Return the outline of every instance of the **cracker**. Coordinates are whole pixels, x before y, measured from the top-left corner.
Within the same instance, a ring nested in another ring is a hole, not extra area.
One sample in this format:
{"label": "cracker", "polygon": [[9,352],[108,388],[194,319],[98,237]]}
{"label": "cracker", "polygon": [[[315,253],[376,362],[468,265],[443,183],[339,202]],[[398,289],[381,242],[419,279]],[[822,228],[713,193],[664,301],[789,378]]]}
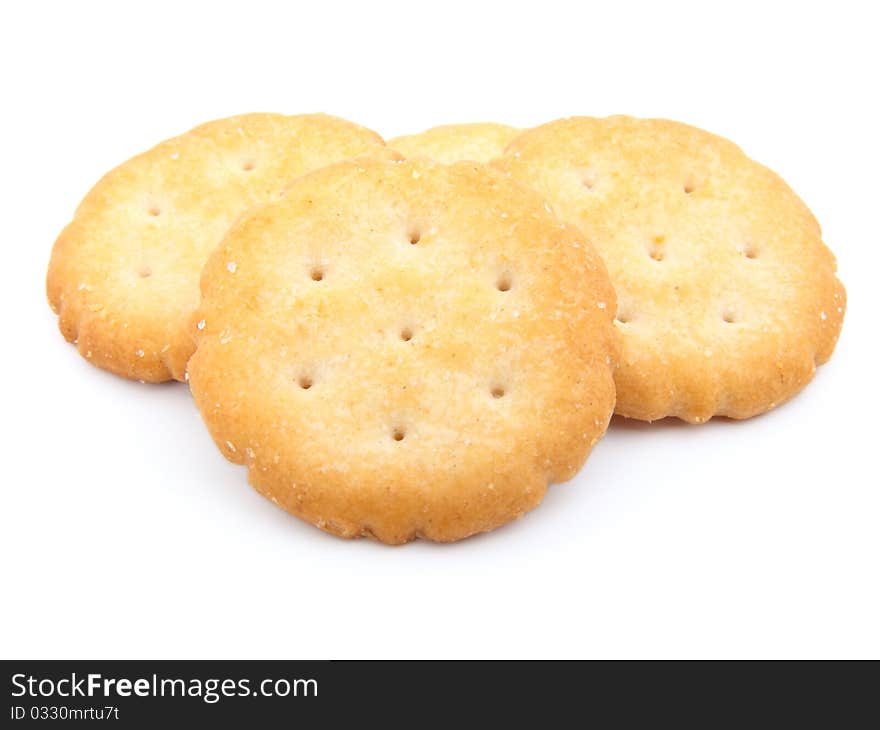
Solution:
{"label": "cracker", "polygon": [[677,122],[619,117],[600,119],[582,117],[559,120],[525,132],[510,144],[498,168],[546,196],[561,217],[578,226],[603,256],[618,296],[617,326],[622,335],[623,355],[616,377],[618,396],[617,413],[647,421],[671,415],[698,424],[716,415],[743,419],[767,411],[796,394],[812,379],[816,367],[830,358],[842,325],[846,294],[837,276],[835,258],[822,241],[819,226],[810,211],[778,175],[750,159],[730,141]]}
{"label": "cracker", "polygon": [[297,179],[282,197],[237,222],[206,263],[196,329],[197,349],[188,366],[193,397],[217,445],[230,461],[247,465],[252,486],[286,510],[331,533],[347,537],[371,535],[386,543],[401,543],[418,536],[445,542],[497,527],[539,504],[548,484],[571,478],[605,430],[614,406],[613,370],[618,342],[612,319],[616,298],[600,259],[577,231],[560,223],[535,193],[482,165],[363,160],[331,166]]}
{"label": "cracker", "polygon": [[245,209],[267,200],[296,176],[342,159],[385,146],[378,134],[341,119],[323,115],[248,114],[210,122],[163,143],[110,171],[89,192],[54,245],[47,278],[47,294],[51,307],[59,316],[59,328],[67,340],[77,343],[79,352],[97,366],[126,377],[151,382],[184,378],[186,363],[193,350],[190,320],[199,298],[198,282],[203,263],[231,224]]}
{"label": "cracker", "polygon": [[448,164],[465,160],[485,163],[501,155],[508,143],[519,134],[520,130],[504,125],[492,123],[468,123],[437,126],[417,134],[402,136],[393,139],[388,142],[389,147],[398,151],[408,158],[427,158]]}

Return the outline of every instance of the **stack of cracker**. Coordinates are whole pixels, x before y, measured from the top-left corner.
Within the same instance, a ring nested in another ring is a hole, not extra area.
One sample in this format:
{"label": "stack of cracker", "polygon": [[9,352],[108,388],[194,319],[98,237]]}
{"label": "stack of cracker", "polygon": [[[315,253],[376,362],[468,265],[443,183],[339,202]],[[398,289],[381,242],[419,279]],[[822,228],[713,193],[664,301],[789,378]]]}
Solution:
{"label": "stack of cracker", "polygon": [[672,416],[700,424],[715,416],[747,418],[774,408],[800,391],[833,352],[845,311],[845,292],[812,213],[780,178],[724,139],[676,122],[619,117],[563,119],[526,131],[496,124],[447,125],[385,143],[376,132],[326,115],[250,114],[209,123],[161,144],[112,170],[90,191],[54,245],[47,280],[48,297],[62,332],[93,365],[141,381],[188,380],[195,402],[216,444],[230,461],[247,466],[252,486],[281,507],[333,534],[398,544],[418,537],[449,542],[500,526],[540,504],[548,485],[572,478],[605,432],[613,413],[648,421]]}

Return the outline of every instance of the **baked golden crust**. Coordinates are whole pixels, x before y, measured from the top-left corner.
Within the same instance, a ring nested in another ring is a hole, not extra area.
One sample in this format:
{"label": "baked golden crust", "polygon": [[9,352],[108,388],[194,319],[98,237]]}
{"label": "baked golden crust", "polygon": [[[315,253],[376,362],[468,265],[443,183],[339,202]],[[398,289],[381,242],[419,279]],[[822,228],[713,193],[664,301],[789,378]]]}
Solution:
{"label": "baked golden crust", "polygon": [[519,134],[520,130],[504,125],[493,123],[464,123],[437,126],[417,134],[401,136],[388,141],[388,146],[409,158],[426,158],[448,164],[461,161],[472,161],[486,163],[501,155],[508,143]]}
{"label": "baked golden crust", "polygon": [[672,415],[697,424],[717,415],[744,419],[772,408],[796,394],[831,355],[842,325],[846,298],[833,255],[822,241],[819,225],[805,205],[777,174],[750,159],[731,142],[696,128],[670,121],[617,116],[604,119],[581,117],[558,120],[526,132],[515,139],[495,166],[546,196],[560,216],[578,226],[603,257],[618,295],[618,328],[622,334],[623,355],[616,376],[619,414],[648,421]]}
{"label": "baked golden crust", "polygon": [[51,307],[59,316],[59,328],[68,341],[77,342],[80,353],[98,366],[125,377],[153,382],[182,378],[193,347],[189,319],[198,302],[198,280],[204,261],[233,221],[250,206],[264,202],[295,177],[315,168],[385,146],[378,134],[347,121],[324,115],[248,114],[210,122],[165,142],[117,167],[102,178],[87,195],[54,245],[47,276],[47,294]]}
{"label": "baked golden crust", "polygon": [[616,298],[601,261],[577,231],[558,222],[537,194],[484,166],[468,163],[446,166],[428,161],[387,162],[374,159],[340,163],[297,179],[279,199],[239,220],[207,261],[201,281],[202,297],[195,326],[197,349],[187,368],[193,397],[217,445],[230,461],[247,465],[254,488],[290,512],[340,537],[371,535],[386,543],[401,543],[418,536],[445,542],[497,527],[539,504],[548,484],[571,478],[605,430],[614,406],[613,366],[617,356],[617,337],[612,321]]}

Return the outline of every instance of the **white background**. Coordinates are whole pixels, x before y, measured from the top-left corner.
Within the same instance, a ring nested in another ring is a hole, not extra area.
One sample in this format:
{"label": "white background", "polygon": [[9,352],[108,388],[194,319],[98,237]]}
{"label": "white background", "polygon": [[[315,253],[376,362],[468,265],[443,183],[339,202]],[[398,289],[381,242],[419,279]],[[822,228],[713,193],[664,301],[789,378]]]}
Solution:
{"label": "white background", "polygon": [[[877,21],[866,16],[870,3],[693,3],[554,3],[260,3],[4,3],[0,23],[3,281],[2,425],[5,462],[2,481],[0,655],[6,658],[671,657],[880,657],[880,502],[877,457],[878,278],[880,271]],[[494,120],[527,127],[565,115],[625,113],[681,119],[729,137],[784,176],[814,210],[838,259],[851,302],[836,355],[801,396],[775,412],[743,423],[615,423],[576,479],[551,488],[543,506],[511,526],[447,547],[420,542],[397,548],[330,537],[280,511],[247,487],[244,469],[230,464],[215,450],[183,384],[152,386],[123,381],[91,367],[59,336],[42,284],[52,242],[85,192],[106,170],[152,144],[206,120],[246,111],[333,112],[392,136],[447,122]]]}

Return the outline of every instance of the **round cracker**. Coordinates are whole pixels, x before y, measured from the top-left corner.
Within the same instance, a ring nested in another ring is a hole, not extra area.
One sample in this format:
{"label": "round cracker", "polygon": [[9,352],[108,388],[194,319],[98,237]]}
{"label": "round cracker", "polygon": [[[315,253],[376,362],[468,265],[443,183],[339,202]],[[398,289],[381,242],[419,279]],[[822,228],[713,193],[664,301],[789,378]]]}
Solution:
{"label": "round cracker", "polygon": [[47,277],[48,300],[59,317],[60,330],[91,363],[125,377],[151,382],[183,378],[187,361],[192,352],[191,315],[198,303],[198,282],[203,263],[233,221],[249,207],[266,201],[292,179],[311,170],[385,145],[376,133],[347,121],[322,114],[292,116],[256,113],[209,122],[133,158],[108,173],[89,192],[54,245]]}
{"label": "round cracker", "polygon": [[402,136],[389,140],[388,146],[409,158],[427,158],[448,164],[460,161],[472,161],[485,163],[501,155],[508,143],[520,133],[518,129],[504,125],[493,123],[466,123],[437,126],[417,134]]}
{"label": "round cracker", "polygon": [[327,167],[296,180],[281,198],[238,221],[205,265],[197,327],[197,349],[187,368],[193,397],[218,447],[230,461],[247,465],[253,486],[281,507],[329,532],[348,537],[370,534],[387,543],[401,543],[418,536],[446,542],[500,526],[539,504],[548,484],[571,478],[605,430],[613,409],[617,336],[613,326],[614,293],[600,258],[575,230],[559,222],[537,194],[482,165],[360,160]]}
{"label": "round cracker", "polygon": [[649,421],[671,415],[697,424],[717,415],[743,419],[768,410],[796,394],[831,355],[842,325],[846,292],[835,274],[836,261],[821,239],[820,228],[810,211],[778,175],[747,157],[733,142],[678,122],[617,116],[603,119],[581,117],[559,120],[526,132],[511,143],[497,167],[545,195],[561,217],[579,226],[603,256],[619,298],[617,327],[622,334],[623,356],[616,377],[619,414]]}

